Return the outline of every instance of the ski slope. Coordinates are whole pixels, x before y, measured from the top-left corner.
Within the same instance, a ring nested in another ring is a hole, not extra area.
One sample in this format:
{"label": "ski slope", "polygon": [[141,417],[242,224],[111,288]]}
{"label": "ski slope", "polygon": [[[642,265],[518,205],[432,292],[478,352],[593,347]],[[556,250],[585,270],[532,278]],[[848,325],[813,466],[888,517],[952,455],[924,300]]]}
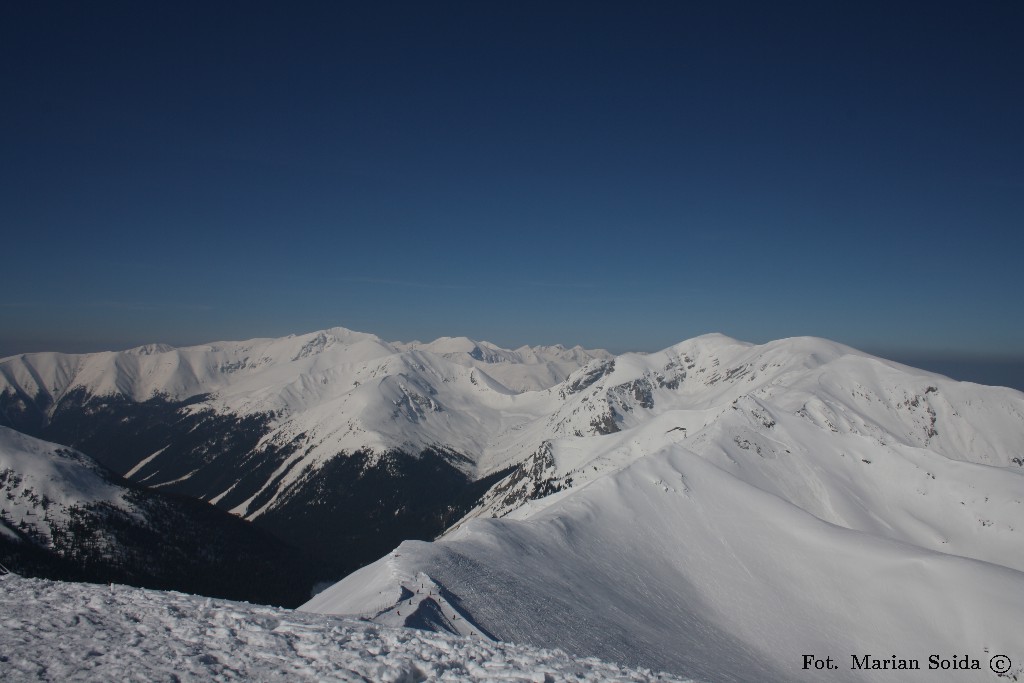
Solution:
{"label": "ski slope", "polygon": [[165,680],[374,682],[465,681],[573,683],[615,681],[636,683],[681,681],[672,676],[622,667],[595,659],[573,659],[562,652],[410,629],[402,629],[269,607],[126,587],[42,581],[0,574],[0,679],[13,683],[21,681],[148,681]]}

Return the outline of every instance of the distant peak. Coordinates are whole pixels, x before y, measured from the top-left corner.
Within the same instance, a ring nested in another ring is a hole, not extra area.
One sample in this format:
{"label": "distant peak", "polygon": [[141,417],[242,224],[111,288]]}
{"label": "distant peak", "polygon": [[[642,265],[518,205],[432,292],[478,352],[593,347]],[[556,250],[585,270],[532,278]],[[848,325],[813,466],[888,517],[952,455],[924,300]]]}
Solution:
{"label": "distant peak", "polygon": [[175,347],[162,343],[150,343],[126,350],[125,353],[142,356],[150,355],[154,355],[162,353],[167,353],[175,350]]}
{"label": "distant peak", "polygon": [[341,339],[345,339],[354,337],[363,338],[372,338],[377,339],[378,337],[371,333],[361,332],[340,326],[335,326],[319,332],[322,334],[326,334]]}
{"label": "distant peak", "polygon": [[727,344],[731,345],[735,344],[746,345],[752,345],[747,342],[742,342],[725,334],[716,332],[710,332],[692,338],[687,341],[700,341],[705,342]]}
{"label": "distant peak", "polygon": [[479,345],[477,341],[464,336],[453,337],[449,336],[442,336],[424,345],[425,347],[455,351],[464,351],[473,349]]}

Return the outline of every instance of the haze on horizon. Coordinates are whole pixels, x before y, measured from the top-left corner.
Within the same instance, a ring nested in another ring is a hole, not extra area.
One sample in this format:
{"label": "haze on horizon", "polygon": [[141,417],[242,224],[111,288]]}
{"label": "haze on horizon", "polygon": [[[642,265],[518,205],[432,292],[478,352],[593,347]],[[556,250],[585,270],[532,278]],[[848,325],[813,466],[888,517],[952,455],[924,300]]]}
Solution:
{"label": "haze on horizon", "polygon": [[146,5],[37,2],[0,7],[0,45],[7,98],[1,113],[0,224],[4,226],[5,286],[0,292],[0,355],[43,350],[92,351],[159,341],[178,345],[304,332],[340,325],[399,341],[459,334],[508,346],[554,343],[648,352],[712,330],[752,342],[799,335],[819,336],[956,376],[922,361],[998,366],[985,381],[1024,388],[1024,324],[1019,263],[1024,240],[1024,90],[1024,10],[1018,2],[863,4],[653,3],[636,6],[588,3],[426,4],[307,3],[298,9],[271,3]]}

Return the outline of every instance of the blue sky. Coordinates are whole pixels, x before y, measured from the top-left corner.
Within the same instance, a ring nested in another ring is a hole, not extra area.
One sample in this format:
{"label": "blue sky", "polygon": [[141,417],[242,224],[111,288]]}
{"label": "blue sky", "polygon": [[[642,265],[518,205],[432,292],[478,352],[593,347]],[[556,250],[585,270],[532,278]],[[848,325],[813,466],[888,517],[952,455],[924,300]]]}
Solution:
{"label": "blue sky", "polygon": [[340,325],[402,340],[462,334],[506,345],[559,343],[650,351],[711,330],[754,342],[795,335],[822,335],[878,353],[1020,358],[1024,349],[1021,267],[1024,194],[1024,7],[1019,3],[685,3],[63,3],[6,3],[0,11],[0,53],[5,105],[0,109],[0,205],[6,285],[0,291],[0,352],[120,348],[156,340],[175,344],[287,334]]}

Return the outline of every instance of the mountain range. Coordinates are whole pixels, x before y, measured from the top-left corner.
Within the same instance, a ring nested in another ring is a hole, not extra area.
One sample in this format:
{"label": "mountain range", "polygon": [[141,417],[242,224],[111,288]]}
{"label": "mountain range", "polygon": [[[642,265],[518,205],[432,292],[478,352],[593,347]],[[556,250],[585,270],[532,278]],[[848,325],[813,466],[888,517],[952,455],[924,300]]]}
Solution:
{"label": "mountain range", "polygon": [[434,543],[408,542],[314,598],[302,609],[364,616],[383,623],[416,625],[549,646],[710,681],[820,680],[821,671],[801,669],[807,653],[844,663],[828,680],[886,680],[886,675],[850,668],[852,655],[913,660],[925,666],[899,680],[929,680],[928,659],[968,655],[986,667],[956,680],[991,680],[988,658],[1016,647],[1015,625],[1024,615],[1024,395],[1016,391],[964,383],[889,362],[822,339],[789,339],[758,346],[711,334],[653,354],[629,354],[588,364],[550,391],[551,412],[522,429],[543,443],[485,495],[476,508]]}
{"label": "mountain range", "polygon": [[[920,661],[926,667],[899,680],[928,680],[928,657],[988,660],[994,653],[1011,655],[1024,611],[1024,393],[956,381],[817,338],[793,338],[757,345],[708,334],[647,355],[535,346],[511,350],[459,337],[427,343],[388,343],[372,335],[336,328],[306,335],[180,348],[154,345],[103,355],[31,354],[0,359],[0,425],[86,453],[136,487],[203,500],[322,558],[320,577],[346,577],[305,604],[303,609],[544,646],[703,680],[820,680],[820,671],[802,669],[805,655],[843,661],[829,680],[892,680],[884,675],[849,667],[853,655]],[[968,671],[961,680],[992,680],[992,673]]]}
{"label": "mountain range", "polygon": [[443,338],[430,343],[387,343],[372,335],[337,328],[305,335],[177,348],[153,344],[121,352],[78,355],[52,353],[26,354],[0,360],[0,424],[33,436],[81,450],[134,484],[205,501],[252,522],[325,560],[319,571],[326,577],[339,577],[373,560],[408,538],[433,538],[472,507],[526,446],[517,446],[494,466],[482,462],[494,428],[517,429],[532,416],[517,409],[521,397],[542,394],[586,362],[610,359],[608,352],[550,346],[508,350],[462,338]]}

